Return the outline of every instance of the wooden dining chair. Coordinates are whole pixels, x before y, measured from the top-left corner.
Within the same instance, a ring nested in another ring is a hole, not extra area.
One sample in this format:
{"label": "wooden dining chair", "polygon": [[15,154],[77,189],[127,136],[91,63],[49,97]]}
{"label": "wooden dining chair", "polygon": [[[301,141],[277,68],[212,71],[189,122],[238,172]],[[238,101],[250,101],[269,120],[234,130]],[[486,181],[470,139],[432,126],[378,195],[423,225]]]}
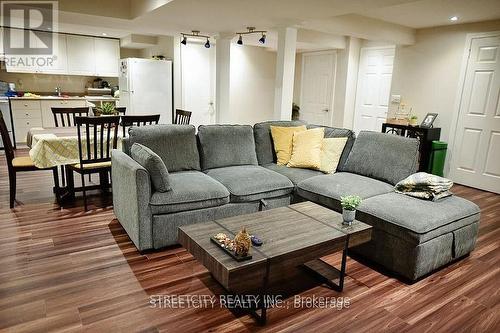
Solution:
{"label": "wooden dining chair", "polygon": [[121,116],[121,124],[123,131],[123,137],[125,137],[127,133],[127,128],[134,126],[142,126],[149,125],[158,124],[160,117],[159,113],[154,115],[129,115]]}
{"label": "wooden dining chair", "polygon": [[72,171],[80,173],[82,185],[81,189],[84,199],[84,208],[87,212],[87,201],[86,190],[98,188],[95,186],[86,187],[84,174],[99,173],[101,183],[98,187],[102,190],[109,188],[109,179],[108,174],[111,170],[111,150],[116,149],[117,144],[120,116],[103,116],[99,117],[75,117],[75,121],[77,128],[79,156],[79,163],[67,166],[71,173],[68,177],[68,183],[71,183],[70,187],[74,187],[73,176]]}
{"label": "wooden dining chair", "polygon": [[55,127],[69,127],[76,126],[75,121],[75,117],[80,116],[88,116],[89,111],[89,107],[73,107],[67,108],[55,107],[51,108],[53,115],[54,119]]}
{"label": "wooden dining chair", "polygon": [[[55,127],[72,127],[76,126],[75,123],[75,116],[87,116],[89,112],[89,107],[50,107],[53,114],[54,121]],[[61,166],[61,180],[64,187],[66,185],[66,181],[65,177],[64,166]],[[91,180],[89,175],[89,181]]]}
{"label": "wooden dining chair", "polygon": [[190,123],[190,120],[192,112],[179,109],[176,109],[175,119],[174,120],[174,124],[179,124],[186,125]]}
{"label": "wooden dining chair", "polygon": [[48,170],[52,170],[54,179],[55,192],[58,203],[59,201],[59,195],[58,191],[59,187],[59,180],[57,167],[42,169],[35,166],[33,161],[29,156],[15,157],[15,153],[8,131],[6,124],[3,117],[3,115],[0,111],[0,134],[4,146],[7,163],[9,179],[10,197],[10,208],[14,208],[14,206],[16,195],[16,176],[18,172]]}

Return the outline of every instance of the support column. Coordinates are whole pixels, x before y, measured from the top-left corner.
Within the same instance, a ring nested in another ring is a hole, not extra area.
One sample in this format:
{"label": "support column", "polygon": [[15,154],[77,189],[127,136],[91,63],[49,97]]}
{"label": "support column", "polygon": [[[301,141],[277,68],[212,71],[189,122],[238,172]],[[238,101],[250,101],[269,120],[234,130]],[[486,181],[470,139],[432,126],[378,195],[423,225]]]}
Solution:
{"label": "support column", "polygon": [[353,37],[349,37],[347,46],[348,56],[347,74],[346,81],[345,104],[344,110],[343,123],[338,125],[341,127],[350,129],[354,129],[355,107],[355,103],[357,91],[358,74],[359,68],[360,59],[361,39]]}
{"label": "support column", "polygon": [[295,58],[297,35],[297,29],[289,27],[278,28],[278,44],[276,70],[275,87],[274,116],[275,120],[291,120],[292,110],[295,62]]}
{"label": "support column", "polygon": [[220,123],[230,119],[229,111],[230,113],[230,51],[232,35],[230,36],[221,36],[216,39],[216,59],[215,80],[216,114],[216,123]]}
{"label": "support column", "polygon": [[174,109],[172,113],[172,124],[175,116],[175,109],[184,109],[182,95],[182,71],[181,48],[181,43],[180,45],[181,37],[177,36],[173,38],[173,50],[174,48],[173,57],[173,91]]}

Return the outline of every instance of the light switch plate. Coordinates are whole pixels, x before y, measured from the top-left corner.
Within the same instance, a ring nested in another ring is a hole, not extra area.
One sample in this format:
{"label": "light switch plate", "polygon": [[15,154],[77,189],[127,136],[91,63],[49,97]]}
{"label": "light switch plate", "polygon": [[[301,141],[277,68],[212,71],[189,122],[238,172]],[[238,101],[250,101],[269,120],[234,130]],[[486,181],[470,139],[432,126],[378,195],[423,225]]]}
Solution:
{"label": "light switch plate", "polygon": [[394,104],[399,104],[401,101],[401,95],[391,95],[391,103]]}

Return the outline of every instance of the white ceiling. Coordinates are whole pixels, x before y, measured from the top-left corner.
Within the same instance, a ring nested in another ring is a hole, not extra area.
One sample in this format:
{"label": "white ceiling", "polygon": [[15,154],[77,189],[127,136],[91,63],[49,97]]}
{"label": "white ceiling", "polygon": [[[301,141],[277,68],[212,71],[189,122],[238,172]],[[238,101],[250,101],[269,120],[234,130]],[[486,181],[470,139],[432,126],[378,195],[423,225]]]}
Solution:
{"label": "white ceiling", "polygon": [[[491,20],[500,18],[500,0],[423,0],[379,8],[372,8],[363,10],[358,14],[413,28],[425,28],[437,26],[466,23]],[[453,23],[448,19],[453,16],[457,16],[459,20]]]}
{"label": "white ceiling", "polygon": [[[400,44],[410,44],[414,41],[415,29],[450,24],[489,20],[500,18],[500,0],[306,0],[117,0],[88,0],[84,2],[71,0],[59,0],[59,30],[64,32],[97,35],[104,33],[111,37],[124,37],[131,34],[179,36],[180,33],[198,30],[211,36],[245,30],[245,26],[254,26],[260,29],[269,30],[267,47],[275,48],[276,28],[282,26],[295,26],[308,33],[299,33],[299,46],[304,49],[314,49],[320,47],[335,47],[344,36],[353,36],[370,40],[389,42]],[[455,15],[461,18],[456,22],[450,22],[449,17]]]}
{"label": "white ceiling", "polygon": [[142,25],[157,25],[176,30],[197,29],[208,33],[231,32],[244,30],[248,25],[268,29],[279,26],[300,25],[303,21],[314,19],[325,19],[358,11],[364,8],[370,8],[407,3],[413,0],[283,0],[207,0],[203,1],[195,0],[174,0],[157,9],[137,18],[135,22]]}
{"label": "white ceiling", "polygon": [[[88,27],[91,32],[101,27],[108,28],[107,35],[121,37],[119,31],[126,33],[134,32],[139,33],[153,33],[174,34],[185,31],[198,30],[208,34],[214,35],[219,33],[241,31],[248,26],[255,26],[261,29],[272,29],[279,26],[299,25],[303,22],[318,19],[328,19],[336,16],[355,12],[367,8],[376,8],[411,2],[415,0],[262,0],[173,0],[169,1],[161,0],[149,1],[163,3],[163,5],[143,13],[139,16],[130,13],[130,18],[125,18],[125,10],[117,10],[113,17],[113,8],[117,7],[121,8],[129,6],[130,0],[117,0],[81,2],[77,7],[73,1],[67,0],[60,0],[60,7],[59,21],[62,27],[68,27],[74,29],[78,26]],[[102,12],[102,16],[96,15],[98,11]],[[131,2],[135,4],[137,0]]]}

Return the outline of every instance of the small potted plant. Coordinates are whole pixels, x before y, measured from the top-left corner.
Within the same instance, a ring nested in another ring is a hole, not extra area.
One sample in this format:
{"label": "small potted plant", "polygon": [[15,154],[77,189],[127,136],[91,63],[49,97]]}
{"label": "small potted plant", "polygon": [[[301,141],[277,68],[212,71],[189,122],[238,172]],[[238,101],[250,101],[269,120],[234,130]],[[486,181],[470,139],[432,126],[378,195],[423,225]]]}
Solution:
{"label": "small potted plant", "polygon": [[418,117],[416,115],[412,115],[409,119],[409,125],[412,126],[416,126],[417,124]]}
{"label": "small potted plant", "polygon": [[107,102],[105,103],[104,103],[99,107],[97,107],[94,111],[94,115],[97,116],[106,116],[117,115],[118,113],[115,108],[115,106],[113,103]]}
{"label": "small potted plant", "polygon": [[362,200],[359,196],[355,195],[347,195],[349,196],[345,196],[341,197],[341,205],[343,209],[342,215],[343,217],[343,223],[347,225],[351,225],[355,218],[356,210],[356,209],[360,204]]}

